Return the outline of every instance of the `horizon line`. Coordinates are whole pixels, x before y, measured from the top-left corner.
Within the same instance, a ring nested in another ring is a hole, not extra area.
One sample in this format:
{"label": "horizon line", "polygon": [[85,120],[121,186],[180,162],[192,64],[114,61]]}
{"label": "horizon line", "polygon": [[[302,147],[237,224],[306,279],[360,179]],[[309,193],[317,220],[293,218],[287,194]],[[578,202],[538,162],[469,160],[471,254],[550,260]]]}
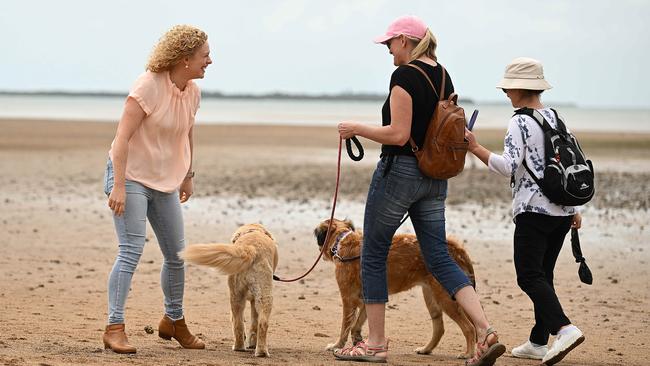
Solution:
{"label": "horizon line", "polygon": [[[246,99],[257,100],[261,99],[282,100],[311,100],[334,101],[384,101],[388,93],[356,92],[322,93],[293,93],[276,91],[263,93],[225,93],[218,91],[202,90],[202,98],[215,99]],[[0,95],[11,96],[50,96],[73,97],[117,97],[124,98],[129,94],[124,92],[104,91],[71,91],[52,89],[54,90],[0,90]],[[492,105],[507,105],[508,101],[484,101],[478,102],[472,98],[459,98],[459,104],[468,104],[477,105],[481,104]],[[575,107],[580,107],[577,103],[569,102],[559,102],[552,105]]]}
{"label": "horizon line", "polygon": [[[242,99],[259,100],[263,99],[278,100],[285,100],[308,101],[312,100],[331,101],[384,101],[388,93],[361,92],[347,91],[349,92],[327,93],[294,93],[277,91],[260,93],[226,93],[214,90],[202,90],[202,98],[211,99]],[[112,91],[91,91],[69,90],[52,89],[48,90],[15,90],[6,89],[0,91],[0,96],[44,96],[67,97],[118,97],[122,98],[126,97],[129,93]],[[650,109],[650,105],[646,106],[637,105],[631,106],[609,105],[604,106],[600,105],[595,106],[583,105],[573,102],[549,101],[545,103],[553,106],[603,110],[604,109],[625,109],[646,110]],[[484,100],[478,101],[473,98],[465,97],[467,98],[459,98],[459,104],[486,105],[510,105],[507,101]]]}

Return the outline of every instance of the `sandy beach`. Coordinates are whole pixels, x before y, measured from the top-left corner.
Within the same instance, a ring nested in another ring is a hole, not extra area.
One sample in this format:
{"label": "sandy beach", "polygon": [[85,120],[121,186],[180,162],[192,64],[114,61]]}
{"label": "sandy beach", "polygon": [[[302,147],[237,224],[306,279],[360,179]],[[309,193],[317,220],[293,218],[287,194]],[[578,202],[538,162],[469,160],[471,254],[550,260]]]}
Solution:
{"label": "sandy beach", "polygon": [[[9,365],[180,365],[278,365],[282,364],[333,365],[333,356],[323,349],[339,335],[341,304],[331,262],[320,262],[313,273],[300,282],[274,284],[274,306],[269,329],[270,359],[259,359],[248,353],[233,352],[226,277],[206,268],[187,265],[184,309],[190,328],[206,342],[207,350],[189,350],[145,332],[146,325],[155,329],[163,313],[159,276],[162,257],[152,230],[148,230],[148,242],[133,281],[126,312],[128,337],[139,352],[128,357],[104,350],[100,339],[106,322],[106,282],[117,251],[112,219],[102,189],[102,179],[108,150],[117,125],[109,123],[0,120],[0,364]],[[261,222],[278,238],[280,258],[277,274],[283,278],[301,274],[319,254],[312,230],[330,211],[336,171],[337,135],[334,127],[197,125],[195,129],[195,195],[183,206],[187,243],[226,242],[241,223]],[[578,133],[578,137],[597,170],[597,197],[584,208],[581,240],[584,254],[595,278],[592,286],[580,284],[568,239],[557,263],[556,288],[569,318],[584,331],[587,340],[560,365],[645,365],[649,346],[650,240],[650,134]],[[474,262],[480,297],[487,313],[508,350],[526,340],[533,321],[532,303],[517,286],[512,258],[512,236],[514,228],[510,212],[510,191],[507,179],[494,175],[472,160],[461,175],[450,180],[446,231],[463,240]],[[387,335],[391,338],[390,363],[397,365],[463,365],[455,356],[465,348],[459,328],[445,316],[446,333],[432,355],[417,355],[413,350],[430,340],[431,325],[419,288],[391,297],[387,313]],[[344,155],[337,218],[349,218],[362,228],[363,207],[370,176],[379,155],[378,146],[363,139],[367,157],[357,164]],[[478,139],[490,148],[500,150],[503,130],[477,130]],[[507,353],[497,365],[535,365],[539,362],[512,358]],[[414,232],[408,222],[399,231]]]}

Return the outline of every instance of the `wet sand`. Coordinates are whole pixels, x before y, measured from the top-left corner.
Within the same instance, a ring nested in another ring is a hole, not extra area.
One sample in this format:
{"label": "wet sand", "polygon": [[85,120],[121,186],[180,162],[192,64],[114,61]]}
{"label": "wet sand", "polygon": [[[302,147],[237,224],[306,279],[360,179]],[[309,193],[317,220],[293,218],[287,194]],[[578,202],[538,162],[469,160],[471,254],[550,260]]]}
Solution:
{"label": "wet sand", "polygon": [[[258,359],[250,353],[232,352],[227,278],[203,267],[188,265],[186,277],[185,310],[190,328],[206,341],[207,350],[189,351],[144,331],[145,326],[156,328],[163,311],[159,275],[162,258],[152,231],[134,279],[127,307],[127,333],[138,354],[124,357],[104,350],[100,339],[106,319],[106,281],[117,250],[111,215],[102,191],[102,177],[108,149],[116,128],[115,124],[97,123],[0,120],[0,276],[0,363],[10,365],[136,364],[253,365],[287,364],[330,365],[334,357],[324,349],[339,333],[341,307],[332,263],[319,263],[313,273],[299,283],[276,283],[269,335],[270,359]],[[279,277],[293,277],[309,267],[318,254],[312,231],[319,221],[329,216],[336,170],[337,136],[334,128],[312,127],[197,125],[195,135],[195,196],[183,206],[187,242],[228,241],[236,226],[246,222],[262,222],[278,239],[280,251]],[[595,282],[591,287],[580,283],[567,239],[556,269],[556,287],[568,317],[585,332],[587,341],[568,356],[562,365],[645,365],[650,314],[647,308],[650,293],[649,250],[650,135],[584,133],[577,135],[598,171],[597,197],[585,208],[581,242]],[[471,160],[462,174],[450,181],[447,215],[447,231],[464,240],[475,265],[479,294],[487,313],[508,350],[526,340],[533,321],[532,304],[517,286],[512,261],[512,225],[508,182]],[[464,342],[459,329],[445,317],[446,334],[432,355],[416,355],[413,350],[430,340],[431,324],[418,288],[390,298],[387,314],[387,334],[391,338],[390,363],[402,365],[462,365],[454,356],[462,351]],[[349,217],[362,228],[365,195],[379,147],[363,139],[367,157],[357,164],[344,157],[337,217]],[[504,132],[478,130],[479,141],[494,149],[499,149]],[[498,365],[535,365],[539,363],[507,357],[500,358]],[[409,222],[399,230],[413,232]]]}

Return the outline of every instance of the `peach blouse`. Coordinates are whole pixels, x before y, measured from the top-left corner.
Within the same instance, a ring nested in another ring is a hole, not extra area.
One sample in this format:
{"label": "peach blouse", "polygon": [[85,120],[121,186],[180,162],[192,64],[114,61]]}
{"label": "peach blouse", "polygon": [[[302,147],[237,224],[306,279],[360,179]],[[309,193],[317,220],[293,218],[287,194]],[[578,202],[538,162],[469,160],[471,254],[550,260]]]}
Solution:
{"label": "peach blouse", "polygon": [[[133,180],[153,189],[164,192],[173,192],[179,187],[187,173],[191,162],[190,142],[188,134],[195,121],[195,115],[199,107],[200,99],[200,89],[191,79],[182,92],[171,81],[169,71],[157,72],[147,71],[139,76],[131,89],[127,99],[132,98],[136,100],[146,115],[139,127],[132,136],[128,144],[128,155],[126,165],[126,179]],[[113,143],[109,155],[113,160],[112,149]]]}

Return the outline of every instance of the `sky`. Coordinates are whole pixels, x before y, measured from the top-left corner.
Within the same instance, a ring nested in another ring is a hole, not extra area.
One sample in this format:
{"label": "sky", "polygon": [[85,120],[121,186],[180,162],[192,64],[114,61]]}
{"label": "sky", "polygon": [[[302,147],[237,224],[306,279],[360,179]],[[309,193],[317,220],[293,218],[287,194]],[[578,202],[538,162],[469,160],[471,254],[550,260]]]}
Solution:
{"label": "sky", "polygon": [[43,90],[127,92],[136,77],[143,71],[151,50],[162,34],[175,24],[193,24],[208,33],[213,63],[199,84],[203,90],[227,93],[263,93],[276,92],[313,94],[351,92],[387,93],[390,76],[394,69],[387,47],[372,43],[373,38],[384,33],[389,23],[400,15],[417,15],[427,23],[438,40],[438,59],[448,69],[460,97],[482,102],[505,102],[503,93],[495,87],[509,61],[518,56],[533,57],[543,62],[546,79],[555,87],[544,94],[545,100],[595,108],[650,108],[650,21],[650,0],[489,0],[420,1],[354,0],[177,1],[97,0],[4,0],[0,12],[0,90],[26,91]]}

